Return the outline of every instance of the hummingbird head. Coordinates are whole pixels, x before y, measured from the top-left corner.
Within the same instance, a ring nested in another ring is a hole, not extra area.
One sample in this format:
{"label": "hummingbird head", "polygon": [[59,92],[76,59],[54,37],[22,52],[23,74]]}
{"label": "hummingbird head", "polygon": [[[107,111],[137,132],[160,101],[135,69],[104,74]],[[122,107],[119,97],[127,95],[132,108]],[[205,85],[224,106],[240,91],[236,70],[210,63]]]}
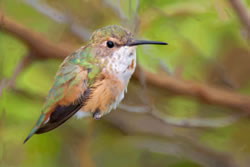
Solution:
{"label": "hummingbird head", "polygon": [[120,49],[124,47],[129,48],[129,47],[134,48],[134,46],[141,45],[150,44],[163,45],[167,45],[167,43],[163,42],[152,41],[142,40],[138,40],[134,39],[132,33],[126,29],[120,26],[114,25],[110,26],[109,26],[96,30],[91,36],[89,44],[94,48],[95,48],[99,51],[97,55],[102,57],[103,56],[112,56],[113,53]]}
{"label": "hummingbird head", "polygon": [[125,75],[127,74],[130,75],[134,72],[135,66],[136,57],[136,53],[135,49],[137,45],[153,44],[162,45],[167,45],[167,43],[154,41],[138,40],[134,39],[134,38],[131,32],[130,32],[126,29],[120,26],[114,25],[110,26],[108,26],[100,29],[94,32],[91,37],[88,45],[93,49],[93,54],[96,59],[101,60],[100,62],[104,65],[105,69],[110,72],[113,72],[119,75],[122,73]]}

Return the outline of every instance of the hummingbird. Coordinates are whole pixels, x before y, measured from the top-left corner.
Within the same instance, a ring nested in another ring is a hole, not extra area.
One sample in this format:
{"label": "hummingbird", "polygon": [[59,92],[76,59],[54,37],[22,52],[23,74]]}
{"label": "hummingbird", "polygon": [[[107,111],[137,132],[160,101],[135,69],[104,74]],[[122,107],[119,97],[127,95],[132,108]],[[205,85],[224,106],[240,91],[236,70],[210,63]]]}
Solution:
{"label": "hummingbird", "polygon": [[28,141],[33,134],[41,134],[53,130],[62,124],[74,115],[80,117],[86,113],[91,113],[94,119],[99,119],[104,115],[109,113],[113,109],[115,109],[124,97],[124,93],[127,92],[127,86],[131,77],[135,70],[136,64],[136,46],[149,44],[164,45],[168,43],[155,41],[139,40],[134,39],[132,33],[120,26],[112,25],[96,30],[91,36],[86,45],[80,48],[65,58],[56,74],[54,83],[49,91],[48,95],[42,108],[42,112],[34,127],[24,141],[24,143]]}

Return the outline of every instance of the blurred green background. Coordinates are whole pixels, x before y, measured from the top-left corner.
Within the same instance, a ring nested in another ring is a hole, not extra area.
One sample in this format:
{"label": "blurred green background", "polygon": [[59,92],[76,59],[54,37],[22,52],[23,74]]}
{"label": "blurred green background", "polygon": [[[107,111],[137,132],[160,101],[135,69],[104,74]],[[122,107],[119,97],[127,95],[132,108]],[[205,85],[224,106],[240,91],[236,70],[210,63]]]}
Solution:
{"label": "blurred green background", "polygon": [[[21,41],[0,27],[0,90],[0,167],[58,166],[91,167],[158,167],[162,166],[173,167],[216,167],[231,166],[248,167],[250,163],[250,121],[248,115],[238,110],[211,104],[206,104],[191,97],[178,95],[173,92],[152,85],[148,85],[133,78],[129,85],[125,100],[117,111],[113,111],[102,119],[95,122],[92,118],[86,118],[79,120],[72,118],[57,129],[48,133],[35,136],[23,146],[23,141],[39,116],[41,108],[62,59],[34,59],[26,66],[20,70],[13,85],[7,88],[3,87],[11,78],[17,66],[29,52],[29,48]],[[54,44],[73,51],[83,45],[93,31],[104,26],[115,24],[122,25],[134,32],[137,38],[164,41],[169,43],[167,47],[151,46],[142,46],[137,49],[138,62],[141,68],[152,72],[158,75],[168,75],[172,77],[209,85],[221,89],[238,92],[247,96],[250,92],[250,52],[248,31],[241,23],[229,0],[71,0],[0,0],[0,11],[7,17],[24,26],[31,31],[39,34]],[[132,113],[136,110],[144,110],[149,107],[164,115],[161,120],[147,113]],[[250,5],[250,0],[240,1],[249,13]],[[184,121],[184,125],[178,125]]]}

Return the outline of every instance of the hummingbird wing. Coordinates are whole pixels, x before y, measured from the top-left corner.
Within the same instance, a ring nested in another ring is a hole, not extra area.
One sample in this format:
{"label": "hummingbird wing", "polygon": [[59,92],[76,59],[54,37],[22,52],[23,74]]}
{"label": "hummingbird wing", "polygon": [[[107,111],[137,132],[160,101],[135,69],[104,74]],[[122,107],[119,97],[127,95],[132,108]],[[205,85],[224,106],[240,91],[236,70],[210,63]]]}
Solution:
{"label": "hummingbird wing", "polygon": [[54,129],[62,124],[75,114],[85,103],[89,97],[91,92],[90,87],[93,82],[95,74],[99,72],[99,67],[95,66],[91,63],[89,63],[89,52],[86,48],[82,48],[66,58],[60,67],[56,75],[55,82],[50,90],[42,110],[42,112],[36,124],[29,134],[24,143],[34,134],[38,134],[47,132]]}

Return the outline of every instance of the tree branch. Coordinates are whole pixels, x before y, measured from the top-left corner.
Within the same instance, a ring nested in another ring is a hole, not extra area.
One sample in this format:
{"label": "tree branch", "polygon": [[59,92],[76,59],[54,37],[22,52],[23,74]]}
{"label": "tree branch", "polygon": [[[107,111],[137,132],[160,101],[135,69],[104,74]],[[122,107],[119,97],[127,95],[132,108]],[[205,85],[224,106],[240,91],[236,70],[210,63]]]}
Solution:
{"label": "tree branch", "polygon": [[131,106],[124,104],[119,104],[118,109],[128,112],[132,112],[142,114],[151,114],[154,118],[158,119],[164,123],[165,123],[172,126],[188,128],[219,128],[227,126],[232,124],[237,121],[241,118],[248,115],[248,113],[240,113],[228,116],[221,118],[184,118],[186,119],[174,117],[163,113],[156,110],[155,107],[143,106]]}
{"label": "tree branch", "polygon": [[0,29],[4,30],[4,31],[9,33],[25,43],[36,55],[34,56],[41,58],[61,58],[61,59],[65,57],[71,53],[71,50],[55,45],[50,42],[37,33],[36,33],[21,25],[14,22],[14,21],[0,13]]}
{"label": "tree branch", "polygon": [[[238,93],[232,91],[228,91],[208,86],[208,85],[197,83],[189,81],[184,81],[167,75],[161,76],[156,75],[151,72],[147,71],[144,70],[144,72],[145,78],[147,83],[160,88],[169,90],[177,94],[194,97],[201,101],[205,102],[205,103],[225,106],[227,107],[239,109],[246,112],[250,112],[250,97],[242,95]],[[135,79],[139,79],[139,73],[136,71],[134,75]]]}
{"label": "tree branch", "polygon": [[245,27],[248,34],[248,37],[250,37],[250,18],[248,14],[248,12],[246,8],[243,4],[241,0],[229,0],[229,1],[231,5],[235,11],[235,12],[238,16],[241,22]]}

